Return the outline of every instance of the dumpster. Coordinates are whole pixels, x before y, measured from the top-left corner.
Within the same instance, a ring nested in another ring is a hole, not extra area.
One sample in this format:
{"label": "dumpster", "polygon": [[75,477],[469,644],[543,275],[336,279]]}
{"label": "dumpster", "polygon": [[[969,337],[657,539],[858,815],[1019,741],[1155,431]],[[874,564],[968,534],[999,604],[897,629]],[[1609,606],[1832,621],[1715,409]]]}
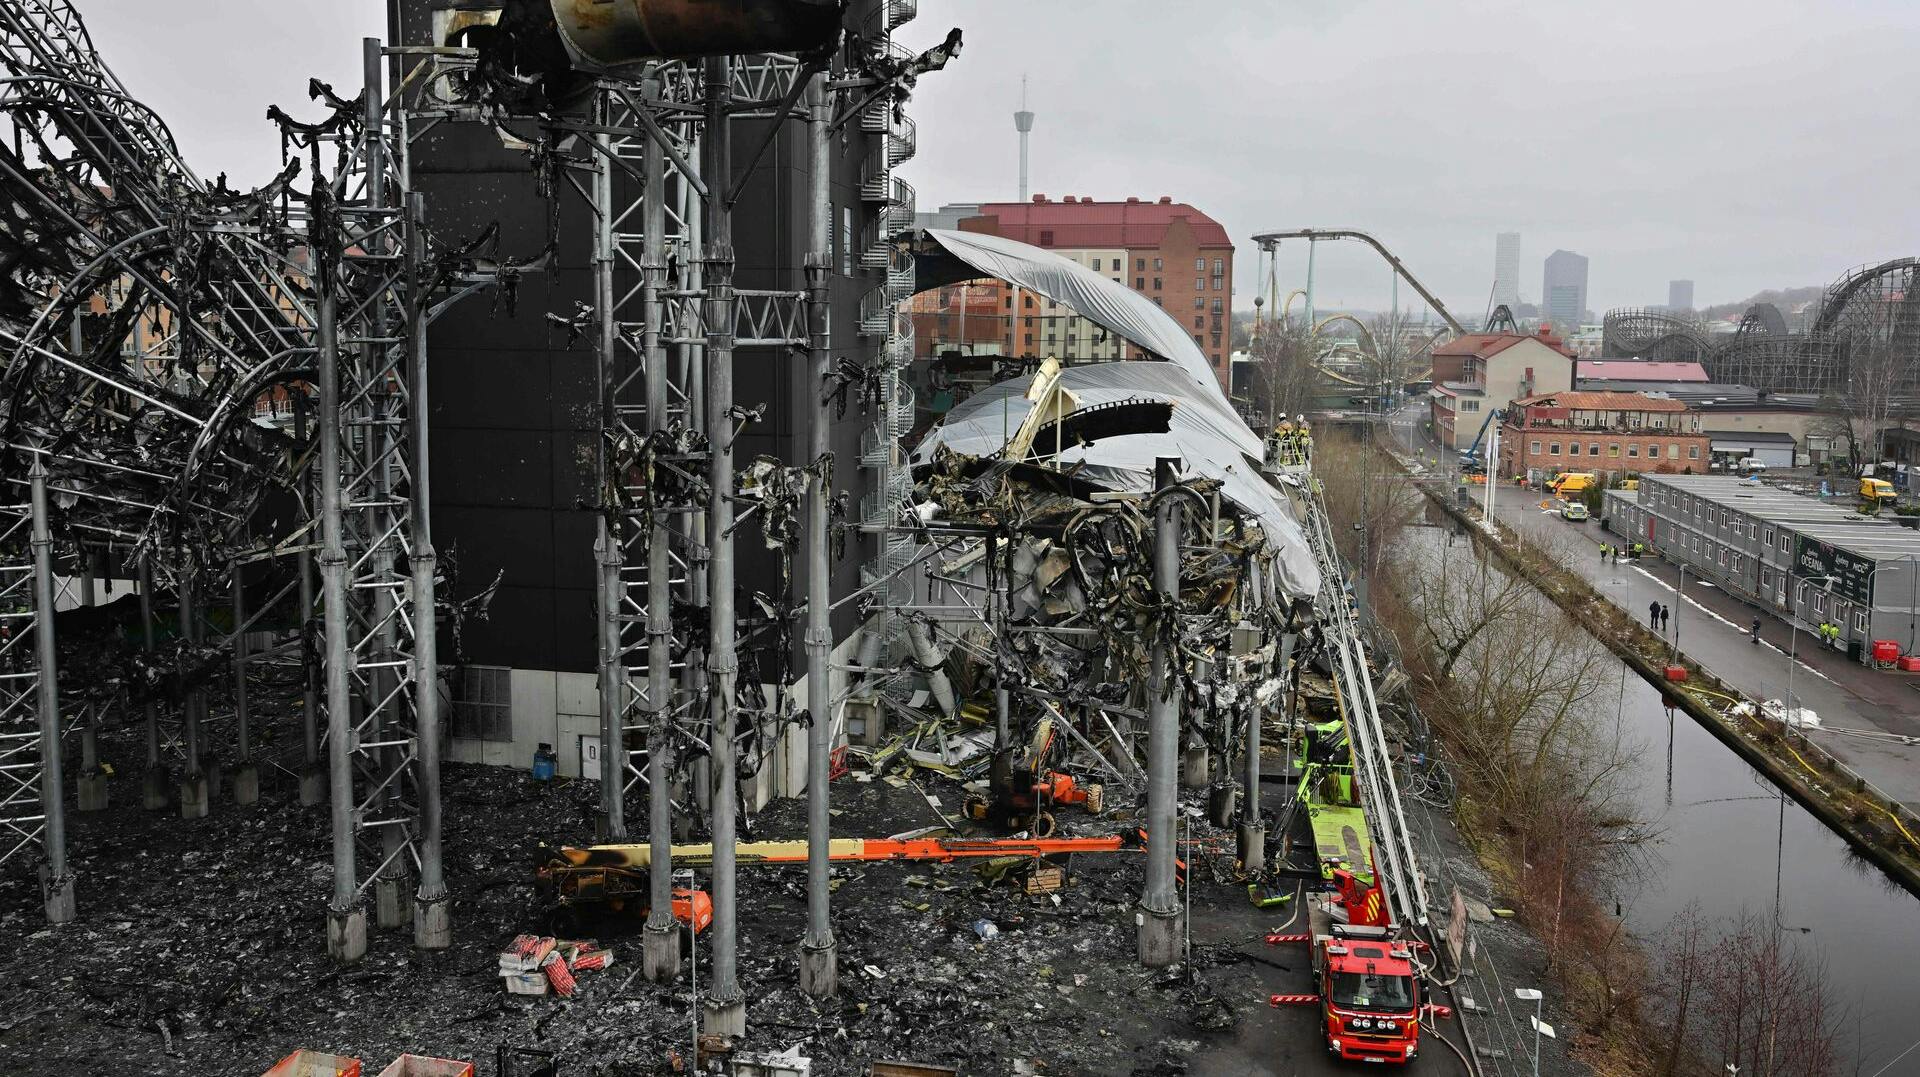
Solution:
{"label": "dumpster", "polygon": [[288,1055],[266,1072],[262,1077],[361,1077],[362,1065],[359,1059],[351,1058],[303,1049]]}
{"label": "dumpster", "polygon": [[379,1077],[475,1077],[475,1068],[472,1063],[411,1054],[404,1054],[380,1072]]}

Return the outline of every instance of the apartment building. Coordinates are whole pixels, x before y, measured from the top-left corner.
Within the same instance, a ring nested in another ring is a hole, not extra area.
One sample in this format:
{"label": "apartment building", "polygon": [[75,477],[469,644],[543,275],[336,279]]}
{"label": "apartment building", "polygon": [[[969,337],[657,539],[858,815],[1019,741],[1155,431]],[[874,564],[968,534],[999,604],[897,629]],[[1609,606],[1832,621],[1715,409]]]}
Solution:
{"label": "apartment building", "polygon": [[1473,445],[1486,428],[1493,413],[1509,406],[1513,401],[1540,393],[1565,391],[1572,388],[1575,360],[1566,343],[1543,328],[1537,333],[1476,333],[1460,337],[1433,349],[1432,388],[1428,391],[1429,415],[1435,437],[1447,448],[1463,450]]}
{"label": "apartment building", "polygon": [[[1871,641],[1892,640],[1905,655],[1920,651],[1920,533],[1887,518],[1864,516],[1841,504],[1727,476],[1647,475],[1636,490],[1606,490],[1601,515],[1605,528],[1627,539],[1641,541],[1689,573],[1805,629],[1828,621],[1841,627],[1840,646],[1859,661],[1871,661]],[[1811,637],[1800,645],[1819,646]]]}

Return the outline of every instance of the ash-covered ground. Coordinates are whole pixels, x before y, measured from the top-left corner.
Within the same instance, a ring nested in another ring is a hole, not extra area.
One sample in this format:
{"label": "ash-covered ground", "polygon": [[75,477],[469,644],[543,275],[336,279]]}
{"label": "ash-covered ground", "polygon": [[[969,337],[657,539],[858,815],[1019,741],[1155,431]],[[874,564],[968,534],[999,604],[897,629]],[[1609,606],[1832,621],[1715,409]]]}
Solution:
{"label": "ash-covered ground", "polygon": [[[410,930],[371,932],[367,960],[342,969],[326,957],[323,930],[330,866],[325,808],[300,809],[290,772],[264,766],[262,803],[243,811],[224,788],[211,818],[192,822],[139,808],[137,735],[129,729],[105,739],[105,758],[121,761],[108,812],[69,816],[72,860],[79,877],[80,920],[57,930],[44,926],[36,881],[17,869],[0,877],[0,937],[9,940],[0,987],[0,1070],[25,1074],[258,1074],[298,1047],[361,1057],[372,1075],[404,1051],[475,1061],[488,1077],[498,1043],[557,1050],[565,1076],[669,1073],[691,1051],[693,994],[686,973],[673,985],[653,986],[638,976],[639,919],[606,917],[577,928],[554,923],[532,882],[538,843],[590,843],[595,783],[537,783],[521,770],[449,765],[445,775],[447,875],[454,895],[455,946],[441,953],[414,950]],[[1075,858],[1069,884],[1056,895],[1031,896],[982,882],[971,864],[836,865],[833,915],[841,956],[840,997],[817,1003],[797,990],[794,953],[805,919],[802,868],[741,867],[740,977],[750,999],[746,1051],[801,1047],[819,1075],[861,1074],[877,1058],[957,1065],[964,1074],[1284,1074],[1328,1072],[1313,1009],[1271,1009],[1268,994],[1310,990],[1305,948],[1269,947],[1262,937],[1293,914],[1253,908],[1232,872],[1232,840],[1189,807],[1193,855],[1191,968],[1149,972],[1136,964],[1134,918],[1143,860],[1131,852]],[[557,929],[590,932],[616,953],[612,969],[583,973],[573,999],[509,997],[496,973],[496,954],[515,934]],[[837,835],[884,836],[939,822],[920,790],[848,777],[834,783]],[[755,838],[802,836],[804,802],[780,800],[752,820]],[[916,780],[953,815],[962,795],[953,781],[923,773]],[[1060,815],[1066,831],[1117,828],[1068,808]],[[1437,1047],[1421,1065],[1455,1071]],[[1269,787],[1270,810],[1278,815],[1285,790]],[[984,941],[974,926],[985,919],[999,931]]]}

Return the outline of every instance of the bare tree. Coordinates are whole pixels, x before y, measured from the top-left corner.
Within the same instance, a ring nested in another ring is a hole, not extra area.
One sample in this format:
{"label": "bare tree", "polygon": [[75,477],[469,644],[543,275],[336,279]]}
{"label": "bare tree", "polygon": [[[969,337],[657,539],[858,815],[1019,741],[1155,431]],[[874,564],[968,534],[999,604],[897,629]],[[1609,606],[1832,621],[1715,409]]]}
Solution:
{"label": "bare tree", "polygon": [[1831,419],[1828,424],[1844,440],[1851,473],[1857,476],[1864,467],[1881,459],[1883,437],[1903,412],[1902,388],[1910,381],[1910,368],[1917,358],[1878,332],[1864,331],[1847,334],[1837,345],[1846,365],[1845,379],[1827,399]]}
{"label": "bare tree", "polygon": [[1314,361],[1315,340],[1308,329],[1289,320],[1266,323],[1250,348],[1251,376],[1248,392],[1257,430],[1262,422],[1269,432],[1281,419],[1309,411],[1322,377]]}
{"label": "bare tree", "polygon": [[1396,474],[1395,467],[1371,441],[1376,428],[1348,426],[1336,429],[1315,427],[1314,466],[1342,554],[1361,564],[1368,578],[1376,577],[1387,552],[1396,548],[1401,534],[1422,512],[1422,495],[1408,484],[1391,480]]}

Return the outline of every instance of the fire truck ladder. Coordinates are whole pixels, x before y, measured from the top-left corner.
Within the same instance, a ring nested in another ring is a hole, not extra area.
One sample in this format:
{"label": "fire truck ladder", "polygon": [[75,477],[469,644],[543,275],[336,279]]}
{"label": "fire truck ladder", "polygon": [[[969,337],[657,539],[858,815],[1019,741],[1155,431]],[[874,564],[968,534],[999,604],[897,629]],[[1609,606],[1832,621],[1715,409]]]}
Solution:
{"label": "fire truck ladder", "polygon": [[1322,597],[1328,641],[1333,650],[1333,668],[1352,747],[1363,809],[1373,834],[1377,860],[1376,868],[1384,877],[1394,922],[1409,928],[1428,925],[1428,901],[1415,850],[1413,834],[1407,824],[1368,669],[1365,645],[1348,602],[1343,567],[1334,542],[1324,501],[1317,492],[1310,495],[1308,529],[1322,575]]}

